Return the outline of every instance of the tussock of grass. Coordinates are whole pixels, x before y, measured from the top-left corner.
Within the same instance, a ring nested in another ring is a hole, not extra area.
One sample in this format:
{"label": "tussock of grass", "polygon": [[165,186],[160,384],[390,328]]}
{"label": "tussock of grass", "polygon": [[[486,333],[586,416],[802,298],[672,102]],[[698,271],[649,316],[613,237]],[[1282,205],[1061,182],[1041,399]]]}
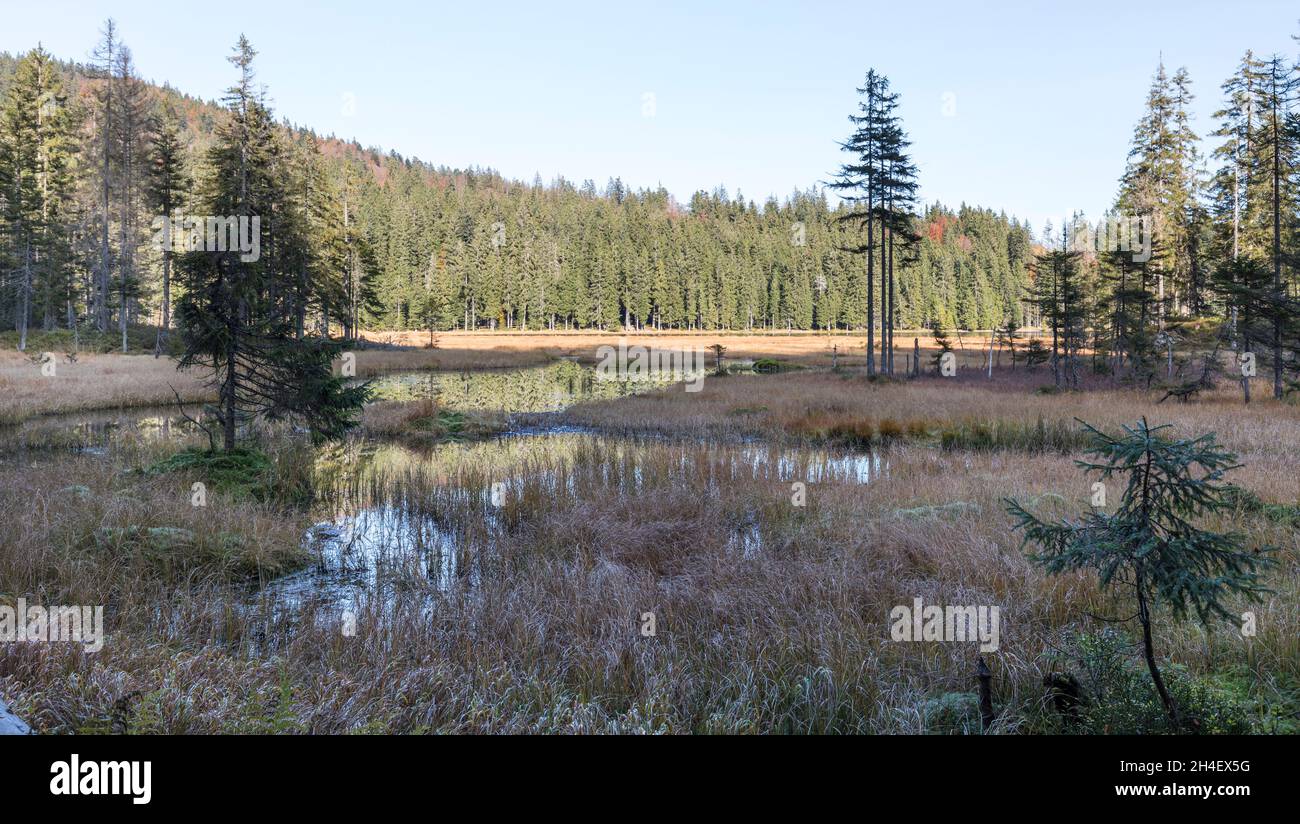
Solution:
{"label": "tussock of grass", "polygon": [[175,587],[277,576],[304,563],[301,537],[307,521],[303,514],[276,509],[209,489],[204,506],[193,506],[191,480],[174,474],[156,475],[121,471],[127,467],[89,456],[61,456],[21,465],[0,465],[0,504],[9,515],[0,524],[0,594],[8,598],[22,593],[47,603],[104,605],[110,610],[151,610],[176,598]]}
{"label": "tussock of grass", "polygon": [[424,399],[413,401],[383,401],[367,405],[362,417],[361,431],[373,437],[394,438],[431,444],[435,443],[467,441],[491,436],[504,430],[505,422],[500,415],[482,412],[464,412],[442,408],[431,400]]}
{"label": "tussock of grass", "polygon": [[940,434],[940,445],[946,450],[1049,452],[1074,453],[1088,445],[1090,439],[1077,422],[1057,420],[1049,422],[1040,418],[1035,422],[1008,420],[974,421],[963,422],[945,427]]}
{"label": "tussock of grass", "polygon": [[146,475],[156,476],[178,473],[203,481],[212,490],[239,499],[298,505],[308,504],[314,498],[312,456],[303,444],[277,439],[278,448],[269,453],[254,447],[242,446],[230,451],[193,447],[184,449],[151,463],[142,470]]}

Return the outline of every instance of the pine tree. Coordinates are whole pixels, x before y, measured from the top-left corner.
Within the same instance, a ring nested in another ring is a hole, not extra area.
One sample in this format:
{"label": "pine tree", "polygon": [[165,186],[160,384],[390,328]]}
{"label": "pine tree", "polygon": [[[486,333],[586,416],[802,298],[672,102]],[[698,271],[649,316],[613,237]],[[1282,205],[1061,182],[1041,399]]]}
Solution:
{"label": "pine tree", "polygon": [[19,333],[19,350],[25,349],[34,307],[40,309],[46,329],[52,328],[56,311],[67,310],[69,325],[76,324],[73,311],[74,284],[70,270],[72,253],[67,223],[72,200],[76,115],[68,105],[61,76],[49,54],[39,47],[20,58],[12,83],[0,106],[0,208],[10,267],[15,273],[14,327]]}
{"label": "pine tree", "polygon": [[240,249],[206,249],[181,256],[178,267],[186,289],[177,311],[186,348],[179,367],[212,369],[220,398],[214,414],[222,429],[225,451],[236,449],[239,425],[258,415],[271,419],[294,416],[304,419],[317,437],[337,436],[352,425],[370,391],[368,386],[348,387],[332,373],[331,359],[336,349],[326,339],[302,338],[296,334],[297,306],[291,291],[283,288],[295,275],[302,222],[283,217],[292,209],[292,193],[285,185],[289,169],[269,110],[254,89],[252,61],[256,53],[242,35],[230,60],[239,70],[239,81],[225,96],[228,114],[209,153],[201,203],[209,215],[241,218],[251,230],[257,218],[261,255],[244,255]]}
{"label": "pine tree", "polygon": [[1269,219],[1269,257],[1274,277],[1272,357],[1275,399],[1284,395],[1284,368],[1283,351],[1284,331],[1290,319],[1284,315],[1287,304],[1283,269],[1284,259],[1283,246],[1296,231],[1296,212],[1297,188],[1300,184],[1300,122],[1294,109],[1300,89],[1300,75],[1278,54],[1261,63],[1255,107],[1260,119],[1250,149],[1256,155],[1251,164],[1252,179],[1264,183],[1266,213]]}

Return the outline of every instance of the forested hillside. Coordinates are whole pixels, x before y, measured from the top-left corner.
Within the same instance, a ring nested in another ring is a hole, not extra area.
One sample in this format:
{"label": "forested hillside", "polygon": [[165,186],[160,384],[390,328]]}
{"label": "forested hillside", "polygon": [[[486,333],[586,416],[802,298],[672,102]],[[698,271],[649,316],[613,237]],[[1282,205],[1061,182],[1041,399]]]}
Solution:
{"label": "forested hillside", "polygon": [[[684,205],[662,190],[633,190],[621,182],[510,181],[490,169],[452,169],[363,147],[281,122],[277,176],[308,214],[340,302],[329,319],[333,333],[349,336],[357,329],[605,329],[859,329],[867,323],[866,280],[859,225],[841,221],[847,209],[816,187],[759,205],[724,190],[697,193]],[[44,199],[66,231],[66,244],[48,236],[47,266],[34,266],[28,284],[16,259],[1,269],[0,311],[6,327],[47,329],[162,322],[165,290],[164,257],[151,243],[151,222],[163,209],[156,195],[160,136],[174,131],[175,147],[165,170],[171,177],[171,212],[185,212],[202,177],[198,170],[223,114],[220,106],[140,81],[129,64],[73,65],[40,53],[41,77],[29,76],[24,94],[14,94],[19,58],[0,54],[0,95],[19,124],[24,100],[60,113],[64,121],[29,160],[62,168],[57,184]],[[936,205],[914,218],[920,243],[899,266],[897,320],[905,328],[938,325],[986,328],[1022,319],[1031,237],[1029,228],[1002,213],[966,206],[954,210]],[[99,124],[112,120],[107,141]]]}

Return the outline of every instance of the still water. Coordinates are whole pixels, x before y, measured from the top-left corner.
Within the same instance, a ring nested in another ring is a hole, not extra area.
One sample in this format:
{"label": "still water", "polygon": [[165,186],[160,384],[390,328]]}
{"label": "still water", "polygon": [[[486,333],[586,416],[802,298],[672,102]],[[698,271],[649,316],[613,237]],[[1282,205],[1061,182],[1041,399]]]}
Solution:
{"label": "still water", "polygon": [[[294,613],[308,606],[328,614],[411,597],[426,599],[474,582],[473,553],[518,525],[510,523],[511,501],[528,498],[562,503],[616,492],[623,496],[650,495],[679,483],[704,496],[723,496],[730,487],[751,484],[865,484],[889,470],[881,456],[755,443],[711,443],[615,437],[558,426],[531,426],[477,442],[418,446],[359,438],[317,449],[320,496],[316,523],[303,538],[312,563],[302,571],[268,582],[249,596],[250,603]],[[603,381],[591,367],[564,361],[542,367],[468,372],[397,373],[377,378],[372,383],[377,400],[435,399],[443,408],[468,411],[497,410],[513,413],[557,412],[588,399],[614,398],[659,388],[671,381]],[[3,434],[8,448],[26,442],[51,442],[98,455],[136,442],[192,441],[198,429],[173,409],[140,409],[35,419]],[[733,543],[737,551],[749,556],[761,550],[763,538],[756,514],[742,512],[735,517]]]}

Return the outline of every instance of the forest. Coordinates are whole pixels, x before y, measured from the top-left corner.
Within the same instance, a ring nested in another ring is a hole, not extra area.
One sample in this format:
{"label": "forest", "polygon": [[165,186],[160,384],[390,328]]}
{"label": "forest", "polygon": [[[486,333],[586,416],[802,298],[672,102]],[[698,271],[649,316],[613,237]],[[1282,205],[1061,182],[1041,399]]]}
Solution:
{"label": "forest", "polygon": [[[612,180],[512,180],[489,167],[453,168],[278,118],[257,69],[272,61],[244,34],[229,45],[220,100],[145,81],[122,30],[106,19],[83,63],[40,47],[0,56],[0,510],[0,595],[102,609],[104,645],[0,643],[0,722],[39,733],[409,733],[1296,734],[1300,723],[1300,425],[1300,60],[1215,44],[1187,51],[1232,73],[1197,80],[1145,40],[1130,47],[1143,68],[1114,89],[1140,116],[1116,116],[1104,210],[1031,227],[1006,203],[926,203],[927,146],[896,81],[926,67],[864,53],[833,81],[849,104],[824,138],[833,169],[761,204],[723,187],[678,197]],[[1045,785],[1058,779],[1060,757],[1033,759]],[[1059,138],[1058,124],[1036,124],[1026,140]],[[1198,95],[1216,102],[1209,122],[1193,117]],[[981,623],[976,634],[956,632],[961,615]]]}
{"label": "forest", "polygon": [[[621,182],[510,181],[488,168],[450,169],[275,121],[262,90],[253,90],[263,121],[268,243],[279,278],[297,282],[296,324],[349,340],[362,330],[875,330],[895,329],[996,329],[1014,342],[1019,327],[1045,328],[1076,384],[1076,351],[1105,352],[1091,361],[1150,380],[1167,325],[1202,317],[1232,317],[1225,345],[1276,362],[1280,392],[1284,341],[1293,337],[1300,143],[1296,69],[1284,56],[1244,53],[1237,72],[1221,83],[1212,157],[1202,157],[1188,110],[1194,94],[1188,72],[1157,67],[1121,173],[1112,211],[1091,221],[1080,212],[1037,231],[994,208],[915,203],[916,176],[895,95],[884,77],[869,73],[845,148],[856,154],[829,181],[760,205],[722,189],[697,192],[683,205],[662,189],[635,191]],[[109,21],[88,64],[63,62],[38,47],[20,56],[0,55],[0,310],[24,349],[28,329],[115,332],[124,348],[131,324],[156,324],[160,346],[186,288],[172,277],[172,254],[151,241],[161,217],[193,211],[204,199],[223,108],[141,80],[129,48]],[[1106,220],[1136,215],[1153,221],[1155,249],[1149,261],[1078,242]]]}
{"label": "forest", "polygon": [[[320,285],[309,309],[312,321],[347,339],[358,329],[516,329],[848,330],[866,327],[865,270],[856,249],[860,227],[844,220],[851,209],[814,182],[780,202],[757,204],[723,190],[697,192],[683,205],[662,189],[634,191],[617,179],[604,184],[507,180],[489,168],[451,169],[275,122],[271,162],[284,213],[276,219],[306,226],[313,240],[310,280]],[[169,327],[176,299],[162,251],[150,242],[155,217],[192,211],[201,197],[207,153],[221,118],[221,107],[143,81],[116,31],[106,31],[94,65],[66,63],[38,48],[18,57],[0,54],[0,92],[6,102],[0,128],[6,150],[0,172],[7,187],[30,186],[6,198],[0,314],[14,328],[120,330],[139,322]],[[976,330],[1021,320],[1033,240],[1029,227],[994,209],[932,205],[910,218],[921,241],[899,270],[897,323],[908,329],[942,325]]]}

